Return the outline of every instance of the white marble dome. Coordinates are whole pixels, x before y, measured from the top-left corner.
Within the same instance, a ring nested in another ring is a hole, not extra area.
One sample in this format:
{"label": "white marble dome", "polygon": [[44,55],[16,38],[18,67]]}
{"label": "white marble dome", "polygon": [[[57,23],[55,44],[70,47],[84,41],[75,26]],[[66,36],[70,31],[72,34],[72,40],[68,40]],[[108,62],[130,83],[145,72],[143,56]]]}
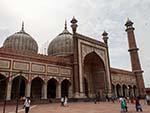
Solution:
{"label": "white marble dome", "polygon": [[58,35],[57,37],[52,40],[48,47],[48,55],[59,56],[64,56],[69,55],[73,53],[73,41],[72,34],[67,30],[67,26],[65,23],[65,28],[63,32]]}
{"label": "white marble dome", "polygon": [[13,51],[15,51],[23,53],[37,54],[38,52],[38,47],[37,43],[29,34],[24,31],[24,25],[22,25],[22,27],[21,31],[17,32],[14,34],[10,36],[5,40],[3,44],[3,48],[6,49]]}

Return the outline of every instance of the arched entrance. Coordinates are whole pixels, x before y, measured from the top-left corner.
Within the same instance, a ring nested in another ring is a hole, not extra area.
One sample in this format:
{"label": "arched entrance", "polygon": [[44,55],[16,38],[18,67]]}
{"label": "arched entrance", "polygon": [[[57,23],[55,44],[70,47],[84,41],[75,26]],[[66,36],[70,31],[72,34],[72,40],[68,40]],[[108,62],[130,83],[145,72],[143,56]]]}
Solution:
{"label": "arched entrance", "polygon": [[[101,97],[105,95],[103,94],[107,92],[104,91],[106,91],[105,82],[106,84],[105,73],[105,69],[104,64],[101,58],[94,52],[92,52],[85,56],[84,61],[84,76],[86,79],[86,80],[85,82],[83,78],[83,85],[84,87],[84,83],[88,84],[88,92],[84,92],[89,94],[88,95],[88,96],[93,97],[94,97],[96,93],[99,93]],[[86,93],[85,95],[87,95]]]}
{"label": "arched entrance", "polygon": [[[25,96],[26,80],[23,76],[18,76],[14,78],[12,82],[12,86],[11,95],[11,99],[16,99],[18,96],[20,98]],[[19,84],[19,82],[20,82],[20,83]],[[20,88],[20,89],[19,90],[19,88]]]}
{"label": "arched entrance", "polygon": [[0,74],[0,100],[1,100],[5,99],[6,92],[6,88],[7,84],[6,85],[7,82],[6,77],[4,75]]}
{"label": "arched entrance", "polygon": [[69,80],[66,79],[62,81],[61,84],[61,97],[66,97],[64,96],[68,97],[69,95],[69,88],[71,84],[69,81]]}
{"label": "arched entrance", "polygon": [[86,78],[84,76],[84,92],[86,97],[89,97],[88,92],[88,83]]}
{"label": "arched entrance", "polygon": [[42,87],[44,83],[42,79],[39,77],[37,77],[33,79],[31,85],[31,98],[36,99],[41,99],[42,95]]}
{"label": "arched entrance", "polygon": [[56,79],[53,78],[49,80],[48,83],[47,90],[47,94],[48,98],[56,98],[56,88],[58,84]]}
{"label": "arched entrance", "polygon": [[121,87],[118,83],[116,86],[117,96],[118,97],[122,96],[121,91]]}

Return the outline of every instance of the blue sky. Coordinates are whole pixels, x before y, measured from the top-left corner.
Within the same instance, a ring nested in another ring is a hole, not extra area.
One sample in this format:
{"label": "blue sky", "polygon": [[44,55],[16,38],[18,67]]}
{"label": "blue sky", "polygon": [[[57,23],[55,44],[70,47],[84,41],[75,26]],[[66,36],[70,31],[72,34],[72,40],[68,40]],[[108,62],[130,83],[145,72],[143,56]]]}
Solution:
{"label": "blue sky", "polygon": [[130,59],[128,51],[128,46],[127,37],[124,24],[129,17],[134,23],[136,40],[139,48],[140,49],[139,54],[141,62],[142,67],[144,71],[144,79],[146,87],[150,86],[150,55],[149,50],[150,46],[149,44],[150,40],[149,35],[150,37],[150,0],[90,0],[0,0],[0,43],[1,47],[6,38],[10,35],[20,30],[21,28],[21,22],[24,21],[25,23],[25,31],[31,35],[37,42],[39,46],[39,53],[46,53],[45,48],[47,48],[50,41],[56,37],[64,28],[64,24],[65,18],[68,22],[68,28],[71,32],[70,23],[71,18],[72,20],[72,15],[76,17],[78,21],[78,32],[85,35],[90,36],[95,39],[102,41],[101,33],[105,30],[109,33],[109,46],[111,65],[113,67],[124,69],[128,69],[131,70],[130,65]]}

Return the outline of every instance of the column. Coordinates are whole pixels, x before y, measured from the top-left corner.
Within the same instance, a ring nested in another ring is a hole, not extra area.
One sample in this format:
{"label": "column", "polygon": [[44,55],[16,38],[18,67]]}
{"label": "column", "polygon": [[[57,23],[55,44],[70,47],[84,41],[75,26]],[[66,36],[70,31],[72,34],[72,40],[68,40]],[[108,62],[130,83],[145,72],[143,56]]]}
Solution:
{"label": "column", "polygon": [[12,83],[11,81],[8,81],[7,85],[7,89],[6,100],[11,100],[11,95]]}
{"label": "column", "polygon": [[47,99],[47,83],[44,83],[42,89],[42,98],[40,99]]}
{"label": "column", "polygon": [[134,91],[132,86],[131,91],[131,96],[134,96]]}
{"label": "column", "polygon": [[56,88],[56,98],[61,98],[61,83],[58,83],[57,87]]}
{"label": "column", "polygon": [[28,81],[26,85],[26,97],[30,97],[31,91],[31,82]]}
{"label": "column", "polygon": [[72,98],[72,86],[70,84],[69,89],[68,94],[69,92],[68,97],[71,98]]}
{"label": "column", "polygon": [[122,97],[123,95],[123,87],[121,85],[120,94]]}

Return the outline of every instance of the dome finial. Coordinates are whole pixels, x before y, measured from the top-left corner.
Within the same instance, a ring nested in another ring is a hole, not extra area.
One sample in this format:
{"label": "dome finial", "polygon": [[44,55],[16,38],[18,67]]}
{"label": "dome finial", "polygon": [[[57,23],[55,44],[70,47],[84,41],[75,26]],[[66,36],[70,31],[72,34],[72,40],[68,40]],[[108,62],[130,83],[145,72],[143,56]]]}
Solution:
{"label": "dome finial", "polygon": [[77,27],[78,27],[77,22],[79,22],[75,19],[74,15],[71,21],[72,25],[71,25],[73,33],[76,33]]}
{"label": "dome finial", "polygon": [[20,30],[24,31],[24,21],[22,21],[22,29]]}
{"label": "dome finial", "polygon": [[67,21],[65,19],[65,30],[67,30]]}

